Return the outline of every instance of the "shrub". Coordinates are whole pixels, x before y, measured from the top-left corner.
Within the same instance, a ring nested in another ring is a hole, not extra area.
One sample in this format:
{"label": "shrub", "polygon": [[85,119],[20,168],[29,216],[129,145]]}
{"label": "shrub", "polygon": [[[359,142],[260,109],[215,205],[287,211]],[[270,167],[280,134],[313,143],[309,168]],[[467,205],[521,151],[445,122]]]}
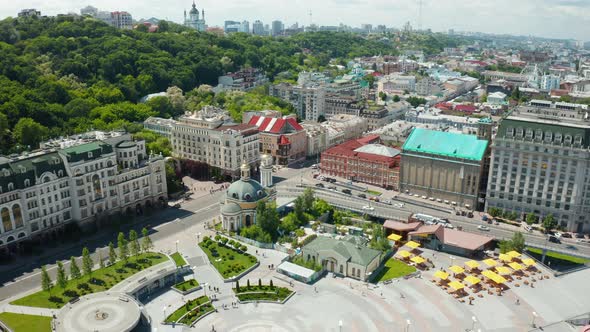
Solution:
{"label": "shrub", "polygon": [[63,299],[57,296],[50,296],[49,299],[50,302],[57,303],[63,303]]}
{"label": "shrub", "polygon": [[270,289],[274,289],[274,287],[272,279],[270,281]]}
{"label": "shrub", "polygon": [[248,278],[247,283],[247,289],[250,289],[250,282]]}
{"label": "shrub", "polygon": [[220,241],[221,237],[220,235],[215,235],[215,237],[214,237],[216,241]]}
{"label": "shrub", "polygon": [[90,290],[90,286],[86,283],[81,283],[77,285],[77,288],[82,290],[86,290],[88,291]]}
{"label": "shrub", "polygon": [[210,237],[208,236],[204,236],[203,238],[203,242],[209,242],[210,241]]}
{"label": "shrub", "polygon": [[63,295],[66,297],[75,298],[73,297],[77,297],[80,295],[74,290],[67,290],[63,292]]}
{"label": "shrub", "polygon": [[245,252],[247,251],[247,247],[245,245],[241,245],[240,247],[240,251]]}
{"label": "shrub", "polygon": [[261,289],[262,286],[262,283],[260,277],[258,281],[258,285]]}

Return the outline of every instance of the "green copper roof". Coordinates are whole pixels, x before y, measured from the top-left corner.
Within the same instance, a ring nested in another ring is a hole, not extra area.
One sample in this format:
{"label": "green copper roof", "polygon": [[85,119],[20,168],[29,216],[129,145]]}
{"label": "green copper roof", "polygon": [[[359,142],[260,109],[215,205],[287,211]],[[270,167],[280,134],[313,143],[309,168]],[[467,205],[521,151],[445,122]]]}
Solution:
{"label": "green copper roof", "polygon": [[327,237],[320,236],[302,248],[303,253],[312,252],[332,251],[339,254],[339,255],[352,262],[366,267],[377,257],[382,253],[377,250],[369,248],[359,243],[352,238],[350,238],[339,240]]}
{"label": "green copper roof", "polygon": [[96,141],[90,143],[82,144],[67,148],[61,150],[61,153],[65,154],[69,162],[77,162],[83,160],[93,160],[99,158],[104,154],[107,154],[113,152],[113,147],[106,143],[100,141]]}
{"label": "green copper roof", "polygon": [[424,153],[456,158],[480,161],[483,157],[488,144],[487,140],[481,140],[473,135],[458,134],[417,128],[415,128],[406,141],[402,149],[402,153],[415,152]]}

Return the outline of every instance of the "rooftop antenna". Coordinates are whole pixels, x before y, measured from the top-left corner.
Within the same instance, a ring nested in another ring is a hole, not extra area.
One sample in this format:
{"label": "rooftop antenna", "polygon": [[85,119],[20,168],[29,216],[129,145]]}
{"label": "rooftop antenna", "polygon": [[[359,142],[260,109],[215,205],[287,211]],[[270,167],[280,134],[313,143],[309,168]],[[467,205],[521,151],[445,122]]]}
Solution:
{"label": "rooftop antenna", "polygon": [[418,0],[419,7],[418,18],[418,29],[421,30],[422,30],[422,14],[423,4],[423,0]]}

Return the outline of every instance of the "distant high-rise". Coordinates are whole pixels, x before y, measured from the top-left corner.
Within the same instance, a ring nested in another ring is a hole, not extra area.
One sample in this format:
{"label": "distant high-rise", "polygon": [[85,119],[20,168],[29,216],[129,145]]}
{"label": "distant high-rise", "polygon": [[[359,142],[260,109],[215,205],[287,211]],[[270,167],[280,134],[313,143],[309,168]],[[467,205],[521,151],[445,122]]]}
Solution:
{"label": "distant high-rise", "polygon": [[252,33],[255,35],[265,35],[265,30],[264,25],[260,20],[256,20],[253,24],[253,28]]}
{"label": "distant high-rise", "polygon": [[224,32],[227,33],[232,33],[239,32],[241,28],[241,23],[237,21],[234,21],[228,20],[224,22]]}
{"label": "distant high-rise", "polygon": [[111,13],[111,18],[112,26],[113,26],[120,29],[133,29],[132,15],[125,11],[116,11]]}
{"label": "distant high-rise", "polygon": [[23,9],[18,13],[18,17],[28,17],[37,16],[37,17],[41,16],[41,12],[35,9]]}
{"label": "distant high-rise", "polygon": [[86,6],[80,10],[80,14],[83,16],[88,15],[94,17],[96,17],[98,14],[98,10],[96,7],[90,6]]}
{"label": "distant high-rise", "polygon": [[276,20],[272,22],[272,30],[271,32],[272,36],[278,36],[282,34],[284,29],[283,23],[281,21],[277,20]]}
{"label": "distant high-rise", "polygon": [[185,9],[184,16],[184,25],[188,27],[190,27],[199,31],[206,31],[207,28],[205,20],[205,17],[204,8],[201,13],[201,18],[199,18],[199,12],[194,1],[194,0],[193,1],[192,7],[189,13],[189,15],[187,19],[187,14]]}
{"label": "distant high-rise", "polygon": [[249,21],[245,20],[241,23],[240,32],[249,33],[250,33],[250,25]]}

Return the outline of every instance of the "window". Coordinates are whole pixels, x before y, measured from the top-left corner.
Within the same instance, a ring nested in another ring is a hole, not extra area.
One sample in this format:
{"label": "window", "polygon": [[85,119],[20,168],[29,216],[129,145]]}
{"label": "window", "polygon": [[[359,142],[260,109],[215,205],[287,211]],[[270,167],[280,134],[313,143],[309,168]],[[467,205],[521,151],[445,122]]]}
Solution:
{"label": "window", "polygon": [[566,135],[565,138],[564,143],[566,144],[570,144],[572,143],[572,139],[571,135]]}
{"label": "window", "polygon": [[0,213],[1,218],[3,227],[5,232],[11,231],[13,229],[10,216],[10,212],[9,212],[8,208],[3,208]]}
{"label": "window", "polygon": [[8,191],[10,191],[14,190],[14,185],[13,183],[9,183],[8,186]]}
{"label": "window", "polygon": [[552,133],[550,131],[546,131],[545,133],[545,137],[544,138],[545,142],[551,142],[553,137],[552,138]]}

